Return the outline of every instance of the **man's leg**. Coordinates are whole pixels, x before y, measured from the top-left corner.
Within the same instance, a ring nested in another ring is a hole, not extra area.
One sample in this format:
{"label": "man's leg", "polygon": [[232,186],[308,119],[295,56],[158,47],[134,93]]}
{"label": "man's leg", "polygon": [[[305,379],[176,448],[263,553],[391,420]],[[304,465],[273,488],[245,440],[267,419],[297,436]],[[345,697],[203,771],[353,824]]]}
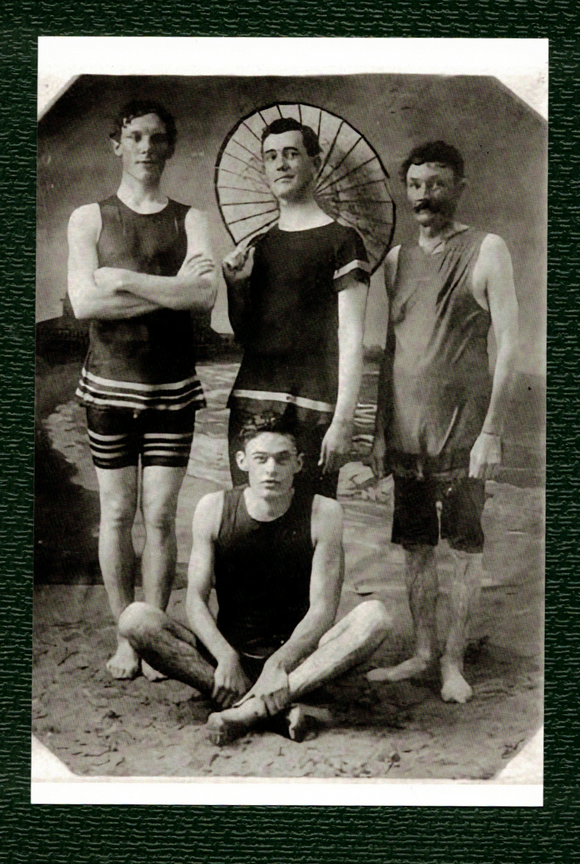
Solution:
{"label": "man's leg", "polygon": [[173,620],[162,611],[147,603],[135,602],[122,613],[119,622],[119,631],[132,647],[150,666],[163,674],[195,688],[207,696],[211,695],[213,687],[213,668],[201,655],[197,649],[195,636],[189,629]]}
{"label": "man's leg", "polygon": [[[134,578],[135,556],[132,539],[132,530],[137,504],[137,466],[131,465],[123,468],[109,469],[96,467],[100,500],[99,562],[111,610],[116,622],[123,611],[134,599]],[[119,635],[117,652],[106,664],[114,678],[132,678],[138,673],[139,659],[126,639]]]}
{"label": "man's leg", "polygon": [[[175,523],[178,497],[186,471],[186,467],[171,467],[155,465],[150,465],[143,468],[142,487],[142,507],[146,536],[142,559],[142,577],[145,602],[158,609],[165,610],[168,603],[174,578],[177,558],[177,547]],[[142,672],[152,681],[160,677],[146,662],[142,664]]]}
{"label": "man's leg", "polygon": [[474,694],[463,676],[463,658],[468,643],[470,623],[478,606],[482,574],[482,554],[484,538],[481,522],[485,501],[485,485],[483,481],[467,478],[457,481],[449,487],[442,499],[441,536],[449,541],[454,561],[454,569],[449,597],[449,629],[445,648],[441,661],[442,688],[441,695],[443,700],[464,703]]}
{"label": "man's leg", "polygon": [[411,658],[397,665],[373,670],[366,675],[370,681],[387,681],[394,682],[408,679],[425,671],[438,655],[436,614],[438,593],[438,583],[434,548],[430,546],[418,546],[405,550],[405,580],[414,627],[414,652]]}
{"label": "man's leg", "polygon": [[[297,701],[308,693],[368,659],[386,637],[391,621],[383,604],[375,599],[362,603],[335,625],[321,638],[317,649],[289,675],[289,705]],[[223,744],[240,736],[267,717],[265,706],[261,699],[254,696],[239,706],[212,714],[208,720],[208,731],[214,743]]]}
{"label": "man's leg", "polygon": [[392,530],[392,542],[405,547],[405,581],[414,627],[414,652],[411,658],[396,666],[373,670],[366,676],[373,681],[397,681],[406,679],[425,671],[437,655],[436,614],[438,589],[435,550],[439,537],[439,522],[436,505],[436,485],[430,480],[401,476],[394,474],[394,512]]}
{"label": "man's leg", "polygon": [[464,703],[470,699],[473,694],[472,689],[463,676],[463,658],[468,643],[470,623],[478,606],[481,586],[482,568],[482,555],[452,550],[454,561],[454,570],[449,598],[449,629],[443,656],[441,658],[442,689],[441,694],[443,700]]}

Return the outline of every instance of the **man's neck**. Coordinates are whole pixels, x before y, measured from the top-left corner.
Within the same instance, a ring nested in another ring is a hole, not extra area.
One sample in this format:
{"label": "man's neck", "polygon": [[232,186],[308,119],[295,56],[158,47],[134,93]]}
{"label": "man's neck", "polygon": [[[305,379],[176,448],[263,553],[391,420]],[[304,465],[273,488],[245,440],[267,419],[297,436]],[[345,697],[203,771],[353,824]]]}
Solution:
{"label": "man's neck", "polygon": [[252,518],[258,521],[268,522],[273,521],[283,516],[289,509],[293,499],[294,493],[294,488],[290,489],[287,495],[277,497],[273,499],[265,498],[258,494],[251,487],[247,487],[244,491],[244,497],[247,511]]}
{"label": "man's neck", "polygon": [[279,200],[280,214],[278,225],[281,230],[290,231],[299,231],[322,226],[333,222],[332,218],[323,211],[316,202],[312,195],[307,198],[296,201]]}
{"label": "man's neck", "polygon": [[118,198],[131,209],[139,213],[145,214],[158,212],[167,205],[168,199],[166,195],[161,191],[159,183],[144,184],[129,175],[123,175],[117,194]]}
{"label": "man's neck", "polygon": [[449,220],[438,225],[428,226],[419,225],[419,246],[427,251],[434,251],[444,246],[446,240],[460,232],[466,230],[467,226],[452,220]]}

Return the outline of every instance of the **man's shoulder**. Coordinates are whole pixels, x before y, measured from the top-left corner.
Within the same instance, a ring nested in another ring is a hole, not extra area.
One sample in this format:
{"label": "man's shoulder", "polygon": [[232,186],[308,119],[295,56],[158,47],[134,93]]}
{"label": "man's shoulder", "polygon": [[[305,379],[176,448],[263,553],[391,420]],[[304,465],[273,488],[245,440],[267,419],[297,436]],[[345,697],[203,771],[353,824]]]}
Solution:
{"label": "man's shoulder", "polygon": [[100,206],[99,202],[93,202],[91,203],[81,205],[73,210],[70,217],[70,221],[80,222],[90,220],[98,216],[100,210]]}
{"label": "man's shoulder", "polygon": [[100,229],[102,220],[99,202],[92,203],[81,205],[72,212],[69,219],[68,226],[69,238],[76,237],[85,237],[90,238],[94,234],[96,236]]}
{"label": "man's shoulder", "polygon": [[224,504],[224,490],[208,493],[201,498],[196,507],[194,515],[194,526],[197,531],[208,536],[216,536],[220,526]]}

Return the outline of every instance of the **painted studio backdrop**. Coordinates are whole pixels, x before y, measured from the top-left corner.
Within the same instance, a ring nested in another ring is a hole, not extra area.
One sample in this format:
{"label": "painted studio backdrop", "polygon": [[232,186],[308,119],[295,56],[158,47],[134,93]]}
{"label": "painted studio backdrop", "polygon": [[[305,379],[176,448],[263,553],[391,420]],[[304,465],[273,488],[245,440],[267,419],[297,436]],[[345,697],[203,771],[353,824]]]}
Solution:
{"label": "painted studio backdrop", "polygon": [[[176,152],[167,165],[162,182],[167,195],[208,212],[215,256],[220,261],[234,246],[219,215],[214,188],[214,167],[221,143],[241,117],[274,102],[301,102],[321,107],[340,116],[361,133],[378,154],[390,177],[389,188],[397,209],[393,245],[416,236],[416,227],[408,209],[398,167],[414,145],[441,138],[458,147],[465,160],[467,185],[456,218],[482,230],[502,235],[511,252],[520,311],[519,371],[504,443],[504,465],[486,507],[486,549],[484,565],[489,576],[478,634],[490,644],[528,658],[541,656],[545,355],[546,197],[547,130],[545,121],[494,77],[370,75],[290,77],[79,76],[45,112],[38,125],[37,377],[37,420],[35,577],[37,584],[35,627],[48,627],[66,593],[68,606],[105,641],[114,634],[111,623],[88,587],[101,588],[97,562],[98,494],[84,427],[84,414],[73,395],[87,344],[87,327],[74,319],[66,296],[67,222],[74,208],[114,194],[121,175],[108,138],[117,109],[129,99],[147,97],[163,102],[176,117],[178,136]],[[375,595],[404,606],[402,550],[389,544],[393,489],[388,480],[376,486],[362,460],[371,441],[378,363],[385,338],[387,305],[381,266],[372,278],[365,328],[365,374],[357,417],[358,447],[354,460],[342,470],[339,496],[346,509],[347,590],[357,595]],[[227,317],[226,289],[222,280],[214,313],[199,320],[199,371],[209,406],[199,413],[192,455],[178,513],[179,556],[176,593],[183,592],[185,569],[191,547],[191,515],[201,494],[228,485],[225,402],[240,358]],[[522,741],[539,726],[540,696],[535,693],[525,718]],[[525,587],[525,610],[517,621],[514,616],[522,597],[513,588],[525,569],[535,575]],[[393,651],[409,638],[408,611],[401,610]],[[502,593],[494,574],[502,570],[511,587]],[[490,758],[487,777],[497,769],[497,754]],[[418,771],[404,776],[447,776],[443,770],[430,775]],[[477,775],[472,766],[453,776]],[[135,543],[140,546],[140,526],[135,527]],[[142,773],[163,773],[146,765]],[[40,717],[37,734],[44,739]]]}

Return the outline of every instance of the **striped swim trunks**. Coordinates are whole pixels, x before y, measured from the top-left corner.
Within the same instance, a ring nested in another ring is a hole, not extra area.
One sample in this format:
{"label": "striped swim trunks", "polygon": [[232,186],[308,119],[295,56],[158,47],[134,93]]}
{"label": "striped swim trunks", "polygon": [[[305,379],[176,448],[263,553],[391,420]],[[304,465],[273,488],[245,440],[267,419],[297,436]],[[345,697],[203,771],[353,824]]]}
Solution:
{"label": "striped swim trunks", "polygon": [[190,405],[178,411],[152,409],[140,411],[122,408],[97,408],[86,406],[89,443],[94,465],[99,468],[114,469],[137,465],[141,456],[142,466],[187,467],[194,433],[196,406]]}

